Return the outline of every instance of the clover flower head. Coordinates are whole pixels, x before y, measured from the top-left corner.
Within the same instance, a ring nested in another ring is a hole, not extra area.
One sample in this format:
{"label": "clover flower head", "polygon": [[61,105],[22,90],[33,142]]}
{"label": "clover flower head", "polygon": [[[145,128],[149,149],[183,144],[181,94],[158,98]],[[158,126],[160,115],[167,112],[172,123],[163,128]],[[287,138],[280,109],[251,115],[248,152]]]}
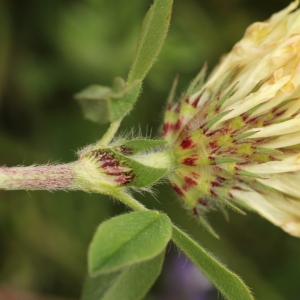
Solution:
{"label": "clover flower head", "polygon": [[269,20],[252,24],[246,31],[245,35],[222,60],[205,82],[205,67],[177,103],[168,103],[164,124],[164,137],[172,148],[176,167],[169,177],[174,189],[193,212],[202,219],[206,212],[217,209],[223,210],[224,204],[240,212],[240,207],[246,207],[254,210],[267,219],[292,235],[300,237],[300,63],[300,10],[296,10],[299,2],[295,1],[286,8],[272,16]]}

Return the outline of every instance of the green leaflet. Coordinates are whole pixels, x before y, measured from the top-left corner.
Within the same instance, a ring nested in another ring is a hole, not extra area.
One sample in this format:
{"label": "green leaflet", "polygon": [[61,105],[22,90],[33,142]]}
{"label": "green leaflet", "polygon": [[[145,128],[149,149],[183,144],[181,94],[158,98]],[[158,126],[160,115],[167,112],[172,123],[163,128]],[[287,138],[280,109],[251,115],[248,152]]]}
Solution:
{"label": "green leaflet", "polygon": [[97,123],[105,123],[109,121],[108,105],[109,97],[111,91],[109,87],[102,86],[98,85],[92,85],[87,88],[79,93],[75,95],[75,99],[79,102],[85,118]]}
{"label": "green leaflet", "polygon": [[194,241],[187,235],[174,225],[172,239],[179,248],[184,252],[186,256],[190,258],[201,270],[214,284],[225,297],[229,300],[253,300],[251,293],[247,287],[239,277],[225,267],[207,252],[198,244]]}
{"label": "green leaflet", "polygon": [[140,35],[138,41],[135,57],[130,70],[127,81],[129,85],[130,84],[137,80],[143,80],[147,73],[154,63],[164,43],[168,30],[170,22],[172,9],[173,0],[156,0],[151,7],[147,13],[144,19]]}
{"label": "green leaflet", "polygon": [[147,293],[159,275],[161,271],[163,263],[165,250],[152,259],[136,264],[134,264],[129,267],[122,269],[124,270],[112,273],[100,275],[93,277],[87,276],[81,300],[114,300],[118,299],[127,300],[139,300]]}
{"label": "green leaflet", "polygon": [[145,211],[141,212],[135,212],[115,217],[102,223],[97,230],[90,245],[90,249],[88,255],[88,265],[89,275],[92,277],[102,274],[114,272],[134,264],[154,258],[165,248],[171,237],[171,221],[166,215],[153,211]]}
{"label": "green leaflet", "polygon": [[129,113],[140,92],[142,81],[135,81],[131,86],[126,86],[124,80],[121,78],[115,78],[114,87],[112,88],[104,86],[98,85],[93,85],[87,88],[74,96],[79,103],[83,111],[85,118],[97,123],[101,123],[112,122],[116,121],[123,117]]}

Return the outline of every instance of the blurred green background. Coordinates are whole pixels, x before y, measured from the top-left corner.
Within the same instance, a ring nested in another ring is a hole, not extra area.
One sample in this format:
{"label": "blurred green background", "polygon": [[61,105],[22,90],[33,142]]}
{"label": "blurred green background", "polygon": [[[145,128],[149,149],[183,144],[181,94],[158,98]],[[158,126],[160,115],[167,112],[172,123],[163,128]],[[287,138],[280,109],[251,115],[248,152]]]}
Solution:
{"label": "blurred green background", "polygon": [[[74,94],[93,82],[109,86],[115,76],[126,77],[134,52],[141,22],[152,1],[98,0],[54,0],[50,1],[30,0],[1,0],[0,5],[0,165],[10,166],[52,162],[68,162],[76,159],[76,150],[99,139],[108,126],[99,126],[83,119],[80,109],[73,99]],[[124,206],[107,197],[79,192],[54,192],[0,191],[0,299],[6,299],[2,290],[8,286],[12,289],[30,291],[34,294],[47,295],[48,299],[79,299],[86,270],[86,250],[94,231],[100,222],[126,210]],[[221,54],[229,51],[248,25],[257,20],[265,20],[273,13],[288,5],[289,1],[279,0],[260,1],[256,0],[175,0],[173,15],[169,34],[159,59],[145,80],[143,92],[133,112],[124,120],[121,131],[140,130],[145,134],[160,135],[165,100],[175,75],[180,74],[179,91],[183,91],[206,61],[211,69],[216,64]],[[245,280],[258,300],[300,299],[300,240],[289,236],[255,214],[250,213],[245,217],[230,212],[231,219],[228,224],[220,214],[210,215],[210,221],[222,239],[217,240],[207,234],[183,208],[171,188],[167,184],[156,187],[159,192],[157,201],[149,195],[135,195],[149,207],[166,211],[173,221],[189,232],[206,248]],[[164,271],[146,299],[190,299],[205,300],[221,298],[218,294],[199,281],[199,287],[204,286],[196,297],[186,293],[191,287],[179,289],[177,279],[172,280],[175,272],[181,272],[186,264],[185,259],[177,260],[178,254],[172,245],[168,252]],[[188,282],[196,280],[191,272]]]}

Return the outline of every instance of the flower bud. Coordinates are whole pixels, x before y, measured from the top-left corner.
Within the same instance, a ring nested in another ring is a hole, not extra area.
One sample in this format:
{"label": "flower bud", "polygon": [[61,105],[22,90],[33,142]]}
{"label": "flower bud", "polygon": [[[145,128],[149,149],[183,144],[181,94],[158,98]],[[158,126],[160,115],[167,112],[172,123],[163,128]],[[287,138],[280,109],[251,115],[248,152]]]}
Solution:
{"label": "flower bud", "polygon": [[129,167],[126,161],[122,160],[109,149],[99,149],[89,150],[85,149],[81,152],[78,164],[76,170],[77,176],[77,180],[78,184],[83,186],[88,191],[96,191],[106,193],[112,188],[114,188],[127,185],[133,181],[136,175],[133,170],[133,169]]}
{"label": "flower bud", "polygon": [[141,139],[137,139],[131,141],[121,140],[105,148],[100,147],[96,144],[82,150],[79,154],[79,159],[76,163],[74,168],[76,175],[76,185],[87,191],[94,191],[102,193],[110,194],[113,189],[130,187],[137,188],[144,188],[153,184],[166,175],[170,169],[171,163],[170,155],[164,151],[149,151],[149,149],[159,147],[165,144],[165,141]]}

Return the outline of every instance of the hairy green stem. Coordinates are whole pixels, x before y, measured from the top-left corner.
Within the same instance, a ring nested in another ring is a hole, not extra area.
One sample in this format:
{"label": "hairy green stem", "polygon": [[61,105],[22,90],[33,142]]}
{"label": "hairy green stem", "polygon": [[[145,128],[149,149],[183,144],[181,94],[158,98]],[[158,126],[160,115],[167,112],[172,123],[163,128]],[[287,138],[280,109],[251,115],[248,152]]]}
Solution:
{"label": "hairy green stem", "polygon": [[53,165],[30,166],[26,167],[0,167],[0,190],[67,190],[73,190],[78,188],[74,184],[75,179],[76,175],[73,168],[73,164]]}
{"label": "hairy green stem", "polygon": [[103,136],[101,140],[97,143],[97,147],[102,146],[107,146],[111,141],[114,137],[117,131],[118,130],[122,119],[120,119],[110,124],[110,126],[106,132]]}
{"label": "hairy green stem", "polygon": [[126,193],[121,190],[117,190],[110,195],[112,196],[119,200],[130,208],[135,211],[147,211],[148,209],[142,204],[135,199],[133,197]]}

